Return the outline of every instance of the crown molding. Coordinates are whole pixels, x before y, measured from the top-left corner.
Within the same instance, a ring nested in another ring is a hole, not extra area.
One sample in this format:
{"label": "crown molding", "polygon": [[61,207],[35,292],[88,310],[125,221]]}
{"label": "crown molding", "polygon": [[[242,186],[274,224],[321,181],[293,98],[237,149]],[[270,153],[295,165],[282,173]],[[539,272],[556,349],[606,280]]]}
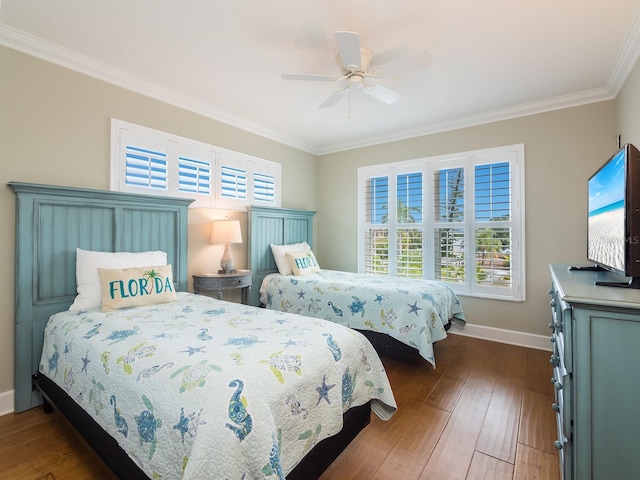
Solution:
{"label": "crown molding", "polygon": [[612,99],[616,96],[603,88],[600,88],[559,97],[519,105],[468,116],[428,124],[417,128],[394,133],[387,135],[378,135],[374,137],[362,139],[356,142],[346,142],[339,144],[333,144],[331,149],[321,150],[318,154],[323,155],[372,146],[455,130],[528,116]]}
{"label": "crown molding", "polygon": [[636,15],[628,32],[623,45],[615,62],[608,81],[605,88],[615,96],[618,94],[631,71],[634,67],[640,55],[640,10]]}

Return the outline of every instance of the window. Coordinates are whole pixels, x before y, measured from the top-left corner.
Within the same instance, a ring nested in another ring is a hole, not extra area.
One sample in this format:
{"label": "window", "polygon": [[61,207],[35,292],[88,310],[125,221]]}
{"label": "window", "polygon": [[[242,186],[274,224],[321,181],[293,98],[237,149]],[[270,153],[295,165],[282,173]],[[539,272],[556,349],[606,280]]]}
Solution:
{"label": "window", "polygon": [[222,184],[221,187],[221,194],[223,197],[239,199],[246,199],[247,195],[247,173],[245,169],[235,168],[223,165],[222,164],[221,171]]}
{"label": "window", "polygon": [[178,173],[179,191],[192,193],[209,195],[211,192],[211,175],[212,173],[211,164],[208,162],[183,156],[178,156]]}
{"label": "window", "polygon": [[504,147],[360,168],[359,175],[359,271],[368,273],[445,281],[459,294],[521,301],[525,299],[524,280],[524,145],[513,145]]}
{"label": "window", "polygon": [[273,203],[275,198],[275,176],[264,173],[254,172],[254,197],[257,201],[261,201],[269,203]]}
{"label": "window", "polygon": [[111,174],[111,190],[145,194],[179,196],[195,199],[192,206],[211,207],[244,210],[248,205],[255,204],[280,207],[280,164],[144,127],[112,119]]}
{"label": "window", "polygon": [[167,186],[167,155],[163,152],[156,152],[131,146],[125,146],[125,180],[127,185],[165,190]]}

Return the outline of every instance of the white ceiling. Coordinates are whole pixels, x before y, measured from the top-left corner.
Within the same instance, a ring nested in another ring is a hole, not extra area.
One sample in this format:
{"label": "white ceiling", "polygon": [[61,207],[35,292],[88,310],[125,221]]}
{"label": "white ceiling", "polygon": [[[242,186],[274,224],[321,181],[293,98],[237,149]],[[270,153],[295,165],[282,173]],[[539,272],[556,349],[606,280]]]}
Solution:
{"label": "white ceiling", "polygon": [[[613,98],[640,54],[639,0],[141,0],[0,0],[0,43],[259,134],[315,154],[325,153]],[[434,61],[429,68],[380,82],[404,95],[397,103],[389,106],[361,93],[352,95],[350,119],[347,98],[330,109],[317,108],[338,87],[332,82],[283,81],[281,73],[340,74],[334,32],[340,30],[359,32],[362,46],[372,50],[375,64],[403,55],[429,51]]]}

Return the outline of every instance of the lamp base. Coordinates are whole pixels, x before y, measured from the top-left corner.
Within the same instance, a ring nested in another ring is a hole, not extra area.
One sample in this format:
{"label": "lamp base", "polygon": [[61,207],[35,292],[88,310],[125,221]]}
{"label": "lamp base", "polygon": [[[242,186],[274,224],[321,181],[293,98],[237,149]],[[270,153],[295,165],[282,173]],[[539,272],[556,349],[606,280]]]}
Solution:
{"label": "lamp base", "polygon": [[236,273],[237,271],[235,268],[234,261],[231,254],[230,247],[229,243],[226,243],[224,251],[220,263],[221,269],[217,270],[219,274],[227,274]]}

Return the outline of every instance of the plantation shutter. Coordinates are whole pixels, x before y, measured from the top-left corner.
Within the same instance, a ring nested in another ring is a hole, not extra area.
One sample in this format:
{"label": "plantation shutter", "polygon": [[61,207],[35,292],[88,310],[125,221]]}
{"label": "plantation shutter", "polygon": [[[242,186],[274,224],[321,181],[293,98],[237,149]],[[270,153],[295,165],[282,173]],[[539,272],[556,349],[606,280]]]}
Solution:
{"label": "plantation shutter", "polygon": [[258,172],[254,172],[254,200],[259,201],[257,202],[275,203],[275,176]]}
{"label": "plantation shutter", "polygon": [[155,151],[142,148],[131,145],[126,145],[126,166],[125,183],[130,186],[166,190],[168,177],[167,168],[167,154],[164,152]]}
{"label": "plantation shutter", "polygon": [[436,169],[433,176],[434,188],[433,208],[434,262],[433,279],[456,283],[465,283],[465,179],[463,167],[443,169]]}
{"label": "plantation shutter", "polygon": [[222,197],[237,199],[246,199],[247,195],[247,173],[246,169],[238,168],[227,165],[221,165],[221,193]]}
{"label": "plantation shutter", "polygon": [[475,218],[476,222],[475,237],[476,278],[478,285],[484,285],[508,287],[512,285],[511,255],[512,247],[511,222],[511,174],[509,162],[501,162],[492,164],[476,165],[475,170]]}
{"label": "plantation shutter", "polygon": [[123,130],[120,147],[124,155],[124,175],[119,180],[125,184],[121,187],[147,190],[151,189],[159,192],[168,190],[168,155],[166,142],[159,141],[152,136],[129,130]]}
{"label": "plantation shutter", "polygon": [[367,179],[365,191],[365,225],[365,273],[384,274],[389,273],[389,230],[388,226],[389,212],[389,177],[376,177]]}
{"label": "plantation shutter", "polygon": [[396,176],[396,259],[396,275],[405,277],[423,278],[423,180],[422,171],[413,173],[403,173]]}
{"label": "plantation shutter", "polygon": [[211,193],[211,175],[212,171],[210,162],[179,156],[178,159],[178,187],[179,191],[208,195]]}

